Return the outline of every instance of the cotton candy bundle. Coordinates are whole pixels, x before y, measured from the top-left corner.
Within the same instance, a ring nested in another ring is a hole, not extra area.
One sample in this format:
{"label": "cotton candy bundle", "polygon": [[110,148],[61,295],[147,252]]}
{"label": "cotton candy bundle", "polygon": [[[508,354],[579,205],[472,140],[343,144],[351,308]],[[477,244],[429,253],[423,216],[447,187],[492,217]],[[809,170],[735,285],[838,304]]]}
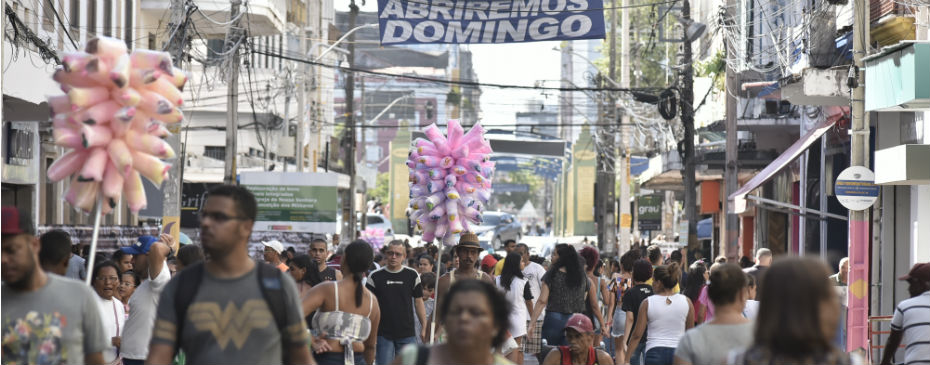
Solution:
{"label": "cotton candy bundle", "polygon": [[449,120],[447,127],[448,136],[444,135],[436,125],[432,124],[424,130],[427,139],[419,138],[414,141],[407,162],[410,172],[410,205],[413,210],[411,217],[422,231],[422,239],[426,242],[432,242],[436,239],[441,239],[446,246],[455,245],[455,235],[470,230],[471,225],[481,223],[481,212],[490,197],[491,179],[494,169],[494,163],[489,161],[489,155],[492,151],[489,144],[484,138],[484,129],[477,123],[466,134],[457,120]]}
{"label": "cotton candy bundle", "polygon": [[369,243],[375,250],[379,250],[383,247],[385,239],[385,230],[377,228],[368,228],[362,232],[360,238],[361,239]]}
{"label": "cotton candy bundle", "polygon": [[147,205],[141,177],[145,177],[159,187],[167,175],[170,165],[162,160],[175,158],[175,151],[162,139],[170,134],[164,125],[178,123],[183,119],[180,107],[183,102],[181,91],[187,80],[186,74],[173,66],[169,53],[138,49],[128,54],[125,42],[114,38],[100,37],[88,42],[85,51],[65,53],[62,58],[63,64],[52,76],[60,85],[64,95],[49,96],[48,100],[53,116],[53,137],[55,145],[71,148],[48,168],[48,178],[52,183],[71,177],[71,184],[64,199],[74,207],[87,212],[92,210],[96,201],[103,197],[102,214],[108,214],[124,195],[131,211],[137,212]]}

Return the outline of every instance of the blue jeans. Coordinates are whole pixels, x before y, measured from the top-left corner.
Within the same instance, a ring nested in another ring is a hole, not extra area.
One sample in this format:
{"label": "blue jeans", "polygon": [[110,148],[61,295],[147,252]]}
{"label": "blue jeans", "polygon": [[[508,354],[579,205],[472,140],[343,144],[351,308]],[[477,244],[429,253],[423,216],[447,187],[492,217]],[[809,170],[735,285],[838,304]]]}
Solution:
{"label": "blue jeans", "polygon": [[630,365],[642,365],[643,354],[645,347],[645,339],[643,339],[638,345],[633,352],[631,356],[631,360]]}
{"label": "blue jeans", "polygon": [[391,363],[394,359],[396,355],[400,353],[401,349],[407,345],[416,343],[416,337],[414,336],[392,340],[382,336],[377,336],[376,357],[376,365],[386,365]]}
{"label": "blue jeans", "polygon": [[673,363],[675,348],[665,347],[654,347],[646,352],[644,361],[644,365],[667,365]]}
{"label": "blue jeans", "polygon": [[542,338],[547,341],[547,345],[551,347],[568,345],[565,339],[564,332],[565,325],[573,313],[563,313],[547,311],[543,321],[542,331],[541,332]]}

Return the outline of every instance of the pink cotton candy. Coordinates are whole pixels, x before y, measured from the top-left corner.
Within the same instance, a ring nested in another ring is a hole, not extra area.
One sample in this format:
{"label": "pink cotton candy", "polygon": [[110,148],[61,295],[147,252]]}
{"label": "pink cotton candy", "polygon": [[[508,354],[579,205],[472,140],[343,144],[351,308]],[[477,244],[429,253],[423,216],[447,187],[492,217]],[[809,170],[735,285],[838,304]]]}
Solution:
{"label": "pink cotton candy", "polygon": [[167,173],[170,166],[166,164],[159,159],[151,155],[136,151],[132,152],[133,165],[134,169],[157,186],[160,186],[167,177]]}
{"label": "pink cotton candy", "polygon": [[447,138],[451,149],[455,149],[459,147],[461,143],[461,139],[464,137],[464,132],[458,120],[452,119],[447,122]]}
{"label": "pink cotton candy", "polygon": [[446,222],[440,222],[436,224],[436,225],[434,233],[436,237],[442,237],[446,236],[449,231],[449,224]]}
{"label": "pink cotton candy", "polygon": [[110,127],[103,125],[89,125],[85,124],[81,129],[82,137],[82,144],[84,148],[104,146],[112,141],[112,133]]}
{"label": "pink cotton candy", "polygon": [[48,168],[47,175],[50,182],[58,182],[69,176],[80,169],[89,154],[87,150],[79,150],[75,149],[61,156]]}
{"label": "pink cotton candy", "polygon": [[90,153],[82,168],[78,177],[78,181],[102,181],[108,158],[106,150],[103,148],[97,147],[90,150]]}
{"label": "pink cotton candy", "polygon": [[53,130],[53,142],[58,146],[76,149],[77,148],[83,148],[83,141],[81,133],[73,129],[69,128],[59,128]]}
{"label": "pink cotton candy", "polygon": [[103,196],[112,201],[118,201],[122,193],[124,181],[124,177],[112,163],[108,163],[104,173],[102,188]]}
{"label": "pink cotton candy", "polygon": [[441,219],[446,213],[445,207],[442,205],[440,205],[431,210],[429,214],[429,219],[432,221],[437,221]]}
{"label": "pink cotton candy", "polygon": [[132,212],[137,213],[146,207],[147,203],[145,194],[140,175],[137,170],[131,170],[130,174],[125,179],[124,184],[123,195],[125,196],[128,206]]}
{"label": "pink cotton candy", "polygon": [[82,123],[92,125],[101,124],[110,122],[122,107],[119,103],[109,100],[104,101],[77,112],[72,117],[72,123]]}

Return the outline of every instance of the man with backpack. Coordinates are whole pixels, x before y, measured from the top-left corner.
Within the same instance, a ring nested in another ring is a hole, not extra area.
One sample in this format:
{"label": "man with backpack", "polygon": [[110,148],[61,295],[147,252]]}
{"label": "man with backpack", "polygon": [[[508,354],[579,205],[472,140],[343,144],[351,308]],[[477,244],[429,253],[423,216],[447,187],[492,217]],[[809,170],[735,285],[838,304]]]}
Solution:
{"label": "man with backpack", "polygon": [[272,266],[251,260],[248,253],[248,244],[257,213],[257,205],[254,196],[244,188],[225,184],[211,190],[200,212],[201,238],[203,247],[209,258],[208,262],[196,264],[179,273],[164,289],[159,305],[147,363],[155,364],[169,364],[177,350],[184,350],[188,364],[313,364],[307,344],[308,336],[294,279]]}

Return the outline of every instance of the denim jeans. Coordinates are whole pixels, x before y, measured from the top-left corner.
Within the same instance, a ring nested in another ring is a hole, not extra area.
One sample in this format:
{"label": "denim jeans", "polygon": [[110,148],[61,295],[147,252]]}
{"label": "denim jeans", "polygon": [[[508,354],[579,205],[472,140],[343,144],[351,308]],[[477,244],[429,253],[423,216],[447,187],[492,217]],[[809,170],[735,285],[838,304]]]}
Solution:
{"label": "denim jeans", "polygon": [[416,337],[414,336],[392,340],[381,336],[377,336],[376,357],[376,365],[389,365],[400,352],[401,349],[407,345],[416,343]]}
{"label": "denim jeans", "polygon": [[644,361],[644,365],[665,365],[673,363],[675,348],[667,347],[654,347],[646,352]]}
{"label": "denim jeans", "polygon": [[645,347],[645,339],[643,339],[638,345],[633,352],[630,363],[632,365],[643,365],[643,354]]}
{"label": "denim jeans", "polygon": [[551,347],[568,345],[564,336],[564,326],[573,313],[563,313],[547,311],[543,321],[543,325],[541,334],[543,339],[547,340],[547,345]]}

